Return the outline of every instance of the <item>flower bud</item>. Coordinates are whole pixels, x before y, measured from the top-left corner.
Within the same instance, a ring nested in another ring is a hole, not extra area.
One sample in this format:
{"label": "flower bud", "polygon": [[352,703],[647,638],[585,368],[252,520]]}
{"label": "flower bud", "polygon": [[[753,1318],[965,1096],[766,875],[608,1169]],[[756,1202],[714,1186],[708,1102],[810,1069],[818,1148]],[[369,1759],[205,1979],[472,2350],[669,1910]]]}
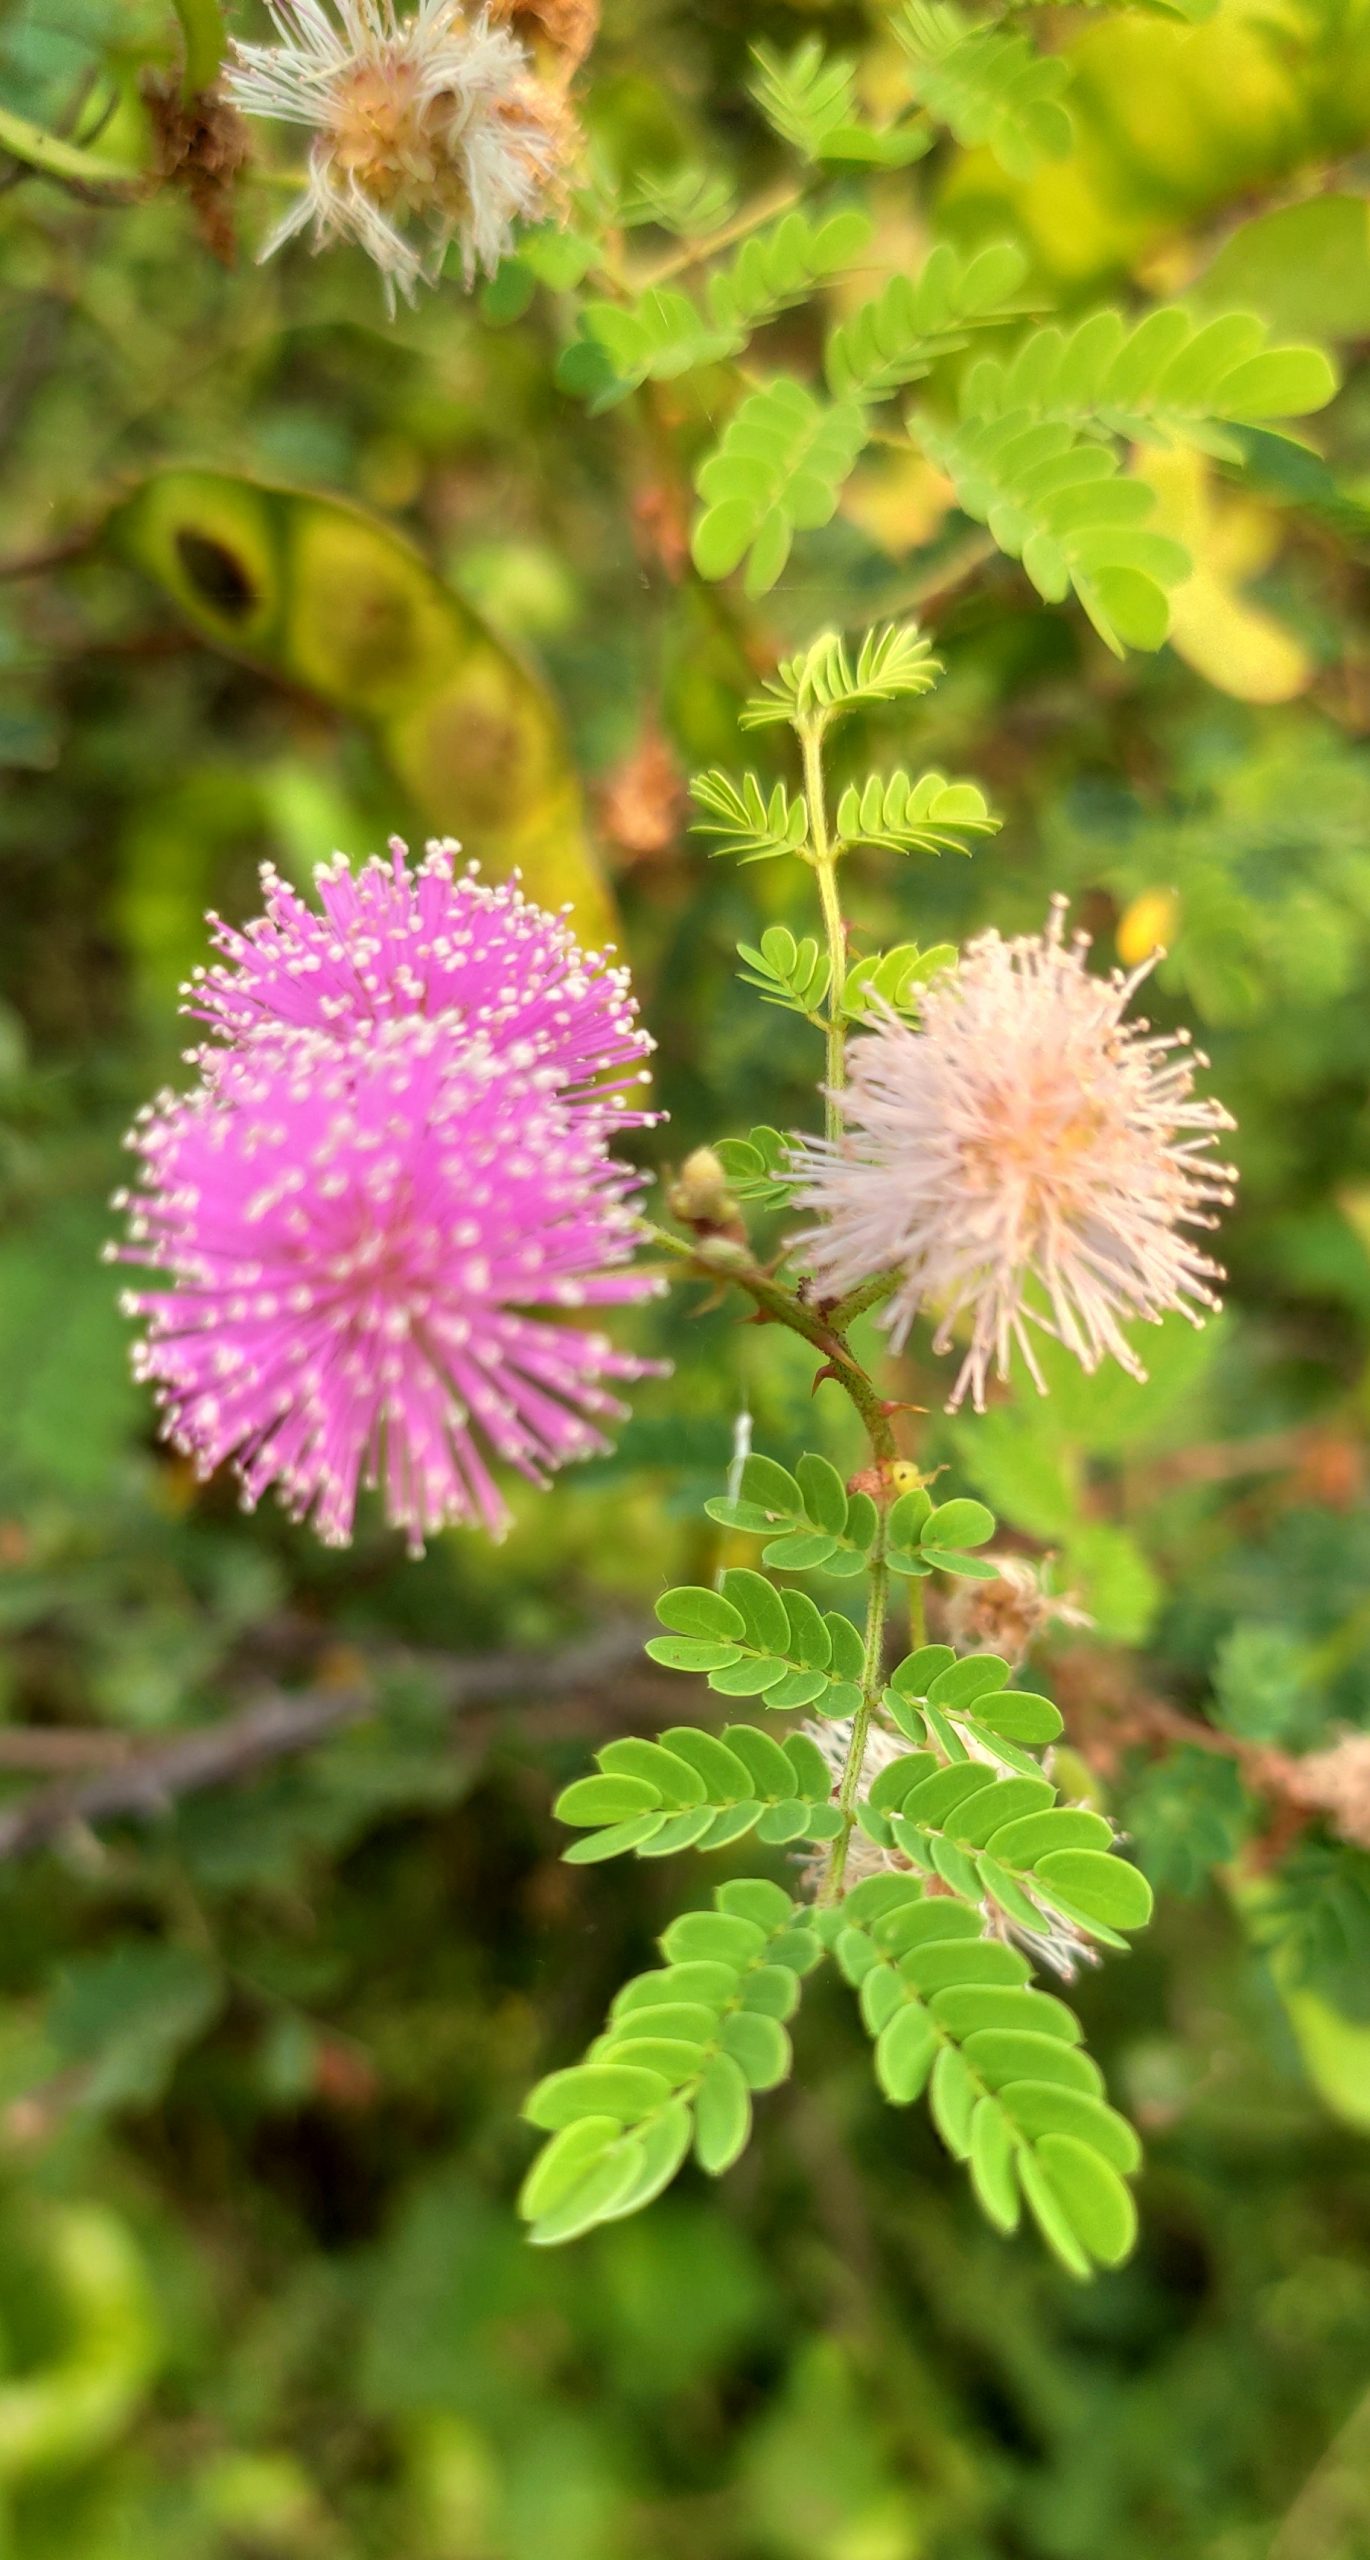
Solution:
{"label": "flower bud", "polygon": [[702,1230],[742,1232],[737,1204],[728,1188],[724,1167],[713,1149],[701,1145],[688,1156],[668,1190],[668,1202],[672,1215],[683,1225]]}

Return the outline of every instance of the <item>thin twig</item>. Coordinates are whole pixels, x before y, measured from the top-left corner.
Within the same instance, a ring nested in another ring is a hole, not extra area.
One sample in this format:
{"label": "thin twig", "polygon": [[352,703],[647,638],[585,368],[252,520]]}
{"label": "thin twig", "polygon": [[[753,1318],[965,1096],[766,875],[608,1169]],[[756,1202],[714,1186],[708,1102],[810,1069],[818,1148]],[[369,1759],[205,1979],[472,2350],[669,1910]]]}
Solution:
{"label": "thin twig", "polygon": [[763,226],[767,222],[784,214],[802,200],[810,181],[806,179],[785,184],[754,202],[714,233],[679,250],[630,282],[640,291],[650,291],[681,274],[703,264]]}
{"label": "thin twig", "polygon": [[7,1774],[69,1778],[126,1764],[142,1747],[132,1735],[103,1728],[52,1726],[0,1726],[0,1771]]}
{"label": "thin twig", "polygon": [[[380,1702],[374,1680],[366,1676],[335,1688],[271,1693],[232,1718],[124,1753],[114,1764],[83,1778],[36,1791],[0,1815],[0,1861],[26,1854],[70,1830],[120,1818],[146,1822],[162,1818],[178,1799],[211,1787],[241,1782],[284,1758],[297,1755],[377,1712]],[[626,1668],[640,1654],[645,1628],[620,1622],[555,1653],[515,1651],[479,1658],[415,1659],[449,1712],[530,1696],[562,1700]]]}
{"label": "thin twig", "polygon": [[0,582],[14,581],[43,574],[83,555],[90,550],[100,529],[96,526],[87,526],[51,545],[8,561],[0,561]]}

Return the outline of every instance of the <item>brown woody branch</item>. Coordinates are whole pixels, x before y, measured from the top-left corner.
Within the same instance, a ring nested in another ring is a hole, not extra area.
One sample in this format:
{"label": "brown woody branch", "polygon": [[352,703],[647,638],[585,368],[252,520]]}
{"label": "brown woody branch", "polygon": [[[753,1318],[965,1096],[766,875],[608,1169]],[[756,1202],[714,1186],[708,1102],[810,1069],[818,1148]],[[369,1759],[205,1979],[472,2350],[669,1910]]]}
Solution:
{"label": "brown woody branch", "polygon": [[[80,1764],[85,1774],[65,1777],[0,1812],[0,1861],[26,1855],[71,1831],[118,1819],[149,1823],[165,1817],[179,1799],[215,1786],[237,1784],[375,1714],[381,1704],[374,1681],[364,1669],[356,1680],[296,1692],[272,1691],[236,1715],[148,1746],[129,1746],[122,1737],[14,1729],[0,1737],[0,1768]],[[472,1658],[423,1656],[415,1660],[443,1707],[471,1731],[467,1709],[535,1699],[529,1716],[544,1737],[577,1699],[637,1661],[647,1629],[635,1622],[612,1625],[553,1653],[513,1651]],[[108,1764],[90,1771],[91,1757],[97,1753]]]}

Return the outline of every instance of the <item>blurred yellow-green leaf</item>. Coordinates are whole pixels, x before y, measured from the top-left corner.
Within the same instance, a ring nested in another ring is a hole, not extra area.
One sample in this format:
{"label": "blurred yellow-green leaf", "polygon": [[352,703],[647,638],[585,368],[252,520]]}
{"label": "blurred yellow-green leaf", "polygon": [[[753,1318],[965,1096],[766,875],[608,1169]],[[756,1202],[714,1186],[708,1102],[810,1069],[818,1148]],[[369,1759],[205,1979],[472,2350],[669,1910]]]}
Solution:
{"label": "blurred yellow-green leaf", "polygon": [[1356,194],[1320,193],[1255,217],[1232,231],[1195,282],[1194,295],[1213,310],[1253,307],[1276,329],[1336,339],[1358,339],[1370,334],[1370,200]]}
{"label": "blurred yellow-green leaf", "polygon": [[1219,689],[1246,702],[1270,704],[1292,701],[1312,684],[1316,667],[1307,649],[1274,613],[1242,591],[1271,564],[1281,546],[1280,518],[1254,500],[1219,495],[1207,457],[1190,448],[1148,450],[1135,466],[1156,494],[1155,525],[1184,544],[1193,562],[1192,574],[1171,592],[1171,645],[1187,662]]}

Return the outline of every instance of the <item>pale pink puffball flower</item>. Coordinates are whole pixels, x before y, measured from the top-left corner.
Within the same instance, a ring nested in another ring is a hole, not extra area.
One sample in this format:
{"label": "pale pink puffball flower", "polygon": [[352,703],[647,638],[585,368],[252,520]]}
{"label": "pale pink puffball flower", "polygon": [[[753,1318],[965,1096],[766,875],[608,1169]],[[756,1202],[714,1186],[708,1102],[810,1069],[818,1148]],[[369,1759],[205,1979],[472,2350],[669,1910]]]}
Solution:
{"label": "pale pink puffball flower", "polygon": [[[391,837],[387,857],[373,856],[354,871],[342,855],[316,870],[317,909],[268,864],[261,869],[264,913],[241,929],[209,917],[218,961],[194,972],[184,991],[187,1009],[230,1046],[265,1026],[296,1027],[342,1034],[395,1020],[446,1015],[468,1036],[486,1038],[515,1066],[544,1074],[555,1091],[605,1134],[653,1122],[628,1092],[650,1081],[645,1063],[655,1045],[640,1023],[627,970],[580,946],[568,920],[526,898],[517,881],[484,882],[475,863],[458,869],[459,845],[434,839],[412,867],[404,841]],[[217,1050],[196,1052],[196,1063],[211,1074]]]}
{"label": "pale pink puffball flower", "polygon": [[970,1335],[948,1409],[968,1396],[981,1411],[991,1371],[1006,1380],[1016,1345],[1039,1391],[1045,1386],[1032,1342],[1034,1330],[1059,1340],[1090,1373],[1109,1355],[1135,1378],[1147,1374],[1122,1326],[1180,1311],[1197,1324],[1220,1303],[1213,1286],[1225,1275],[1187,1230],[1209,1230],[1232,1195],[1233,1170],[1209,1155],[1220,1133],[1234,1126],[1223,1106],[1194,1092],[1196,1057],[1183,1033],[1159,1036],[1124,1010],[1157,956],[1130,973],[1090,974],[1085,936],[1063,936],[1064,901],[1055,902],[1045,933],[1008,940],[989,930],[924,990],[917,1028],[891,1016],[851,1043],[841,1137],[798,1142],[799,1204],[819,1214],[801,1240],[819,1292],[836,1298],[885,1273],[898,1282],[881,1318],[898,1349],[922,1311],[935,1317],[934,1350],[946,1353],[966,1318]]}
{"label": "pale pink puffball flower", "polygon": [[391,0],[266,0],[280,41],[269,45],[234,43],[224,85],[229,99],[244,113],[302,125],[313,133],[304,186],[260,253],[265,259],[297,232],[312,226],[315,252],[338,240],[353,240],[378,267],[391,310],[397,292],[412,302],[420,283],[437,283],[448,247],[456,241],[468,288],[478,272],[492,274],[510,247],[515,224],[552,210],[577,138],[573,119],[562,95],[537,79],[526,48],[484,8],[465,9],[457,0],[422,0],[405,12]]}
{"label": "pale pink puffball flower", "polygon": [[261,1030],[216,1057],[214,1074],[185,1094],[162,1094],[129,1136],[141,1166],[120,1258],[156,1268],[166,1285],[126,1297],[125,1309],[147,1325],[134,1365],[157,1390],[167,1436],[205,1475],[231,1461],[250,1508],[269,1486],[329,1544],[350,1540],[359,1486],[379,1485],[387,1514],[415,1550],[448,1524],[478,1525],[499,1536],[509,1516],[490,1467],[499,1459],[533,1482],[605,1447],[600,1425],[624,1410],[606,1385],[650,1370],[577,1319],[581,1310],[656,1294],[663,1283],[629,1266],[638,1227],[628,1202],[640,1179],[609,1156],[599,1131],[560,1100],[546,1078],[442,1013],[331,1033],[309,1028]]}

